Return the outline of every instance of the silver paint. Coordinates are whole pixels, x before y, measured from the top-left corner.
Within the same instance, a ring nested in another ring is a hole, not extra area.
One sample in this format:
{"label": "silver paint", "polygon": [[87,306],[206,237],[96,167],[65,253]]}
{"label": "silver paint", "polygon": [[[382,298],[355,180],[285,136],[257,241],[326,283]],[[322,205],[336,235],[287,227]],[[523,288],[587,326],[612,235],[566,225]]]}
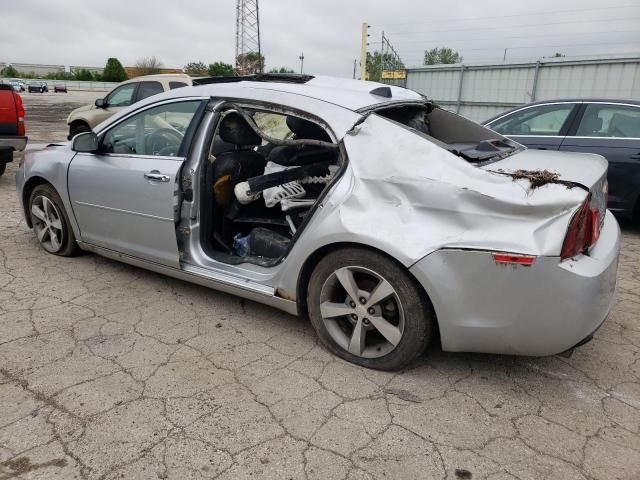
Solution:
{"label": "silver paint", "polygon": [[[318,249],[344,244],[356,244],[383,251],[410,270],[434,303],[445,350],[545,355],[565,350],[593,332],[605,318],[613,302],[620,233],[615,219],[608,213],[600,240],[589,253],[561,263],[559,255],[570,219],[588,194],[584,189],[551,184],[532,190],[527,180],[514,180],[503,173],[519,169],[552,169],[564,178],[591,186],[606,175],[606,162],[600,156],[526,150],[479,169],[442,148],[439,144],[374,114],[361,115],[390,102],[369,94],[369,83],[317,78],[312,85],[263,84],[249,82],[181,88],[145,100],[109,119],[94,130],[99,134],[137,111],[168,102],[198,98],[273,106],[323,121],[336,141],[343,141],[346,165],[284,261],[270,268],[251,264],[229,265],[210,259],[199,245],[199,183],[209,130],[216,122],[216,111],[207,112],[193,141],[190,158],[171,158],[77,155],[66,145],[28,153],[15,178],[22,202],[24,185],[39,178],[51,183],[60,195],[81,248],[145,268],[235,294],[296,314],[302,267]],[[489,252],[522,253],[538,257],[532,267],[496,265]],[[194,190],[194,202],[181,201],[177,181],[181,167]],[[395,102],[412,103],[422,97],[392,86]],[[170,182],[153,182],[144,175],[151,172],[170,176]],[[178,253],[176,230],[180,224],[185,249]]]}

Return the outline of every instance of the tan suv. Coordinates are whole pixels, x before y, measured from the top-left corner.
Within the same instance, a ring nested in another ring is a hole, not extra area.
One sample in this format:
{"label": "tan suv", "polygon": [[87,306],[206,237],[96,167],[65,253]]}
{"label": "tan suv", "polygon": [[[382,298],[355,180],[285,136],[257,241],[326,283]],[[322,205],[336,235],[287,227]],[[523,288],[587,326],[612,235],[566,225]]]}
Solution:
{"label": "tan suv", "polygon": [[97,99],[94,104],[81,107],[72,111],[67,119],[69,130],[68,140],[70,140],[77,134],[90,131],[96,126],[122,109],[145,98],[173,89],[192,85],[192,78],[185,74],[160,74],[137,77],[120,84],[110,92],[105,98]]}

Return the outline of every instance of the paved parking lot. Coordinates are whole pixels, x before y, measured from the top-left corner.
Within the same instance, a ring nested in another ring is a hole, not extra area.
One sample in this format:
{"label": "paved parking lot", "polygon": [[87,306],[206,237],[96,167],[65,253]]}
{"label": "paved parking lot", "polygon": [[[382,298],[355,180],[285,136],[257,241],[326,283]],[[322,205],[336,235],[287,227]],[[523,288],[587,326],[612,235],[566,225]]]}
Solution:
{"label": "paved parking lot", "polygon": [[[20,215],[13,179],[14,165],[0,179],[0,377],[0,479],[212,479],[480,479],[505,480],[640,479],[640,231],[626,226],[620,264],[618,305],[593,342],[577,350],[571,358],[526,358],[444,353],[435,347],[409,371],[394,374],[358,369],[326,353],[318,344],[309,325],[280,311],[87,254],[70,260],[44,254]],[[79,99],[71,93],[62,101],[53,96],[26,96],[28,129],[38,143],[65,139],[66,127],[59,124]],[[35,119],[34,112],[49,112]]]}

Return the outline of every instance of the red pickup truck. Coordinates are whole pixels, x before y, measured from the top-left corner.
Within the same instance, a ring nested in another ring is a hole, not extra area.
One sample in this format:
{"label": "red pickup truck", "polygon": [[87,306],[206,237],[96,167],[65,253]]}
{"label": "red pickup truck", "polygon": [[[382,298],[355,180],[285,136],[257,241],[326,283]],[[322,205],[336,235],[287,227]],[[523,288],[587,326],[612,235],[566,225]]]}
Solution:
{"label": "red pickup truck", "polygon": [[24,116],[25,114],[22,99],[18,93],[16,93],[11,85],[0,84],[0,176],[4,173],[6,167],[6,163],[13,161],[13,151],[22,151],[26,147],[27,139],[25,132]]}

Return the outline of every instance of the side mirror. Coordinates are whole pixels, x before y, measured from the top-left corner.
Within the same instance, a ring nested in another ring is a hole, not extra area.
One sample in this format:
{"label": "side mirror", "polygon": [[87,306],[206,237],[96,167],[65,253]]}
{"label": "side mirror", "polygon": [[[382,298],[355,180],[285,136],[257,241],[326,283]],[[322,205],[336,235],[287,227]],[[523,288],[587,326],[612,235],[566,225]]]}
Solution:
{"label": "side mirror", "polygon": [[99,147],[99,140],[97,135],[93,132],[85,132],[77,135],[72,139],[72,150],[76,152],[83,153],[93,153],[98,151]]}
{"label": "side mirror", "polygon": [[95,106],[99,108],[106,108],[107,106],[107,104],[104,99],[100,98],[95,100]]}

